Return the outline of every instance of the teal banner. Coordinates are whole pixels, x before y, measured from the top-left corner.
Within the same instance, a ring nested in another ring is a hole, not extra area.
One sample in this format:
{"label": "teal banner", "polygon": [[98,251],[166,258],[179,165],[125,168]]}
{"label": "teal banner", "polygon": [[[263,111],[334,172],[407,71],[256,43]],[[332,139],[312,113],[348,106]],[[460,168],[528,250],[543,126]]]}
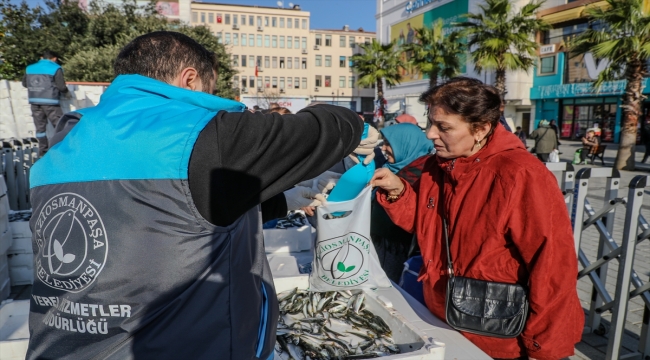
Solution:
{"label": "teal banner", "polygon": [[[568,98],[602,96],[621,95],[625,92],[626,80],[618,80],[620,81],[607,82],[597,89],[593,87],[592,83],[585,83],[563,84],[540,86],[533,87],[530,94],[531,100]],[[645,78],[643,86],[645,94],[649,92],[650,78]]]}

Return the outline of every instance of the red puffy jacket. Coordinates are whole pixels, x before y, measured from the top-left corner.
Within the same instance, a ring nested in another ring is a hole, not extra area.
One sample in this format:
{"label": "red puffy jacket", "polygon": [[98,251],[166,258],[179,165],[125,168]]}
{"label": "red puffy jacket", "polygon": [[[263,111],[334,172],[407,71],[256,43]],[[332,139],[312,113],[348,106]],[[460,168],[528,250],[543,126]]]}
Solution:
{"label": "red puffy jacket", "polygon": [[[542,163],[526,151],[519,139],[498,125],[487,145],[472,157],[446,160],[433,157],[427,161],[419,181],[410,186],[405,182],[405,192],[396,202],[389,203],[381,191],[377,198],[395,224],[410,232],[416,231],[424,262],[420,275],[427,307],[439,318],[445,319],[446,267],[446,255],[440,206],[444,205],[449,225],[451,254],[456,274],[461,276],[490,281],[521,284],[529,288],[530,311],[524,331],[519,337],[507,339],[462,333],[493,358],[513,358],[528,356],[538,359],[557,359],[573,355],[575,343],[579,342],[584,324],[584,314],[577,295],[577,260],[570,221],[564,200],[553,175]],[[444,204],[439,201],[441,172],[445,175]]]}

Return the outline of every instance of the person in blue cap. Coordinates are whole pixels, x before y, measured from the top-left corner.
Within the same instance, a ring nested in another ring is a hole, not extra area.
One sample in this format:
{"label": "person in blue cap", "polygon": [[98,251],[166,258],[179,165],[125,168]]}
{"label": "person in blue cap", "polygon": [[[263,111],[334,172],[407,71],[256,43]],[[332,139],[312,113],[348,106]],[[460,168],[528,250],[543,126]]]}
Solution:
{"label": "person in blue cap", "polygon": [[[420,127],[411,123],[400,123],[380,130],[385,140],[382,147],[387,160],[383,167],[388,169],[409,184],[413,184],[421,175],[424,164],[431,155],[434,147],[432,142],[428,139]],[[398,282],[404,267],[404,263],[415,250],[411,248],[413,235],[401,229],[392,222],[383,208],[377,202],[373,196],[371,219],[371,237],[383,269],[391,281]]]}

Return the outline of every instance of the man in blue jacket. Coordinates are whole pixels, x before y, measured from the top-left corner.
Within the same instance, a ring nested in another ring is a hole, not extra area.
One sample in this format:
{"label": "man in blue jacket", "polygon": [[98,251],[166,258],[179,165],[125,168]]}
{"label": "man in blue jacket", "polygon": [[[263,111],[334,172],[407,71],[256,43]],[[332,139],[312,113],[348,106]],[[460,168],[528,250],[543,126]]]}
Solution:
{"label": "man in blue jacket", "polygon": [[48,140],[46,136],[46,128],[48,120],[55,128],[62,115],[59,98],[60,94],[64,94],[68,93],[68,89],[65,83],[61,66],[57,64],[57,57],[53,52],[45,51],[41,60],[28,66],[22,81],[23,86],[28,89],[28,97],[36,130],[36,137],[39,143],[39,157],[43,156],[48,149]]}
{"label": "man in blue jacket", "polygon": [[290,202],[282,192],[302,180],[313,178],[353,151],[360,142],[363,126],[354,111],[330,105],[311,106],[293,115],[250,113],[240,103],[211,95],[217,75],[214,55],[189,37],[175,32],[154,32],[136,38],[122,49],[114,65],[116,77],[95,107],[83,109],[63,117],[77,123],[31,170],[30,183],[34,216],[31,221],[36,274],[30,308],[30,340],[27,358],[92,359],[272,359],[279,308],[262,238],[262,214],[270,218],[285,213]]}

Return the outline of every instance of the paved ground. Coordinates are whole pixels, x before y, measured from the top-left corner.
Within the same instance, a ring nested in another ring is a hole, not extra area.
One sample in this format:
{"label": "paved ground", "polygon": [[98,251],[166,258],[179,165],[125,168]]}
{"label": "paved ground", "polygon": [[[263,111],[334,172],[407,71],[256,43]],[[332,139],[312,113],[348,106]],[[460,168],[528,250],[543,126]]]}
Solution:
{"label": "paved ground", "polygon": [[[582,342],[576,346],[576,355],[570,359],[605,359],[605,354],[607,347],[607,332],[611,318],[611,313],[603,314],[604,336],[592,333],[583,335]],[[644,305],[641,299],[637,297],[631,300],[628,309],[626,323],[626,331],[623,341],[622,355],[634,352],[638,347]],[[647,282],[650,275],[650,241],[646,240],[637,246],[635,257],[634,268],[644,282]],[[595,260],[598,246],[599,234],[594,227],[589,227],[584,233],[581,247],[591,262]],[[602,206],[604,197],[605,179],[590,179],[588,200],[596,210]],[[619,196],[626,196],[630,180],[637,175],[650,175],[650,164],[644,164],[638,163],[637,171],[622,171]],[[584,310],[589,308],[592,287],[590,281],[583,277],[578,284],[578,291]],[[575,150],[580,147],[580,142],[563,141],[560,147],[562,161],[572,161]],[[625,209],[621,206],[616,212],[614,230],[614,238],[620,241],[624,225]],[[617,268],[617,261],[611,261],[609,268],[606,286],[610,293],[613,294],[616,280]],[[28,298],[31,291],[31,286],[12,287],[12,297],[20,299]],[[615,158],[617,149],[617,145],[609,145],[604,157],[606,166],[612,167]],[[645,199],[647,203],[642,209],[642,215],[650,222],[650,187],[649,185]],[[644,148],[639,146],[636,153],[636,160],[640,162],[643,156]],[[576,171],[585,166],[575,166]],[[599,159],[595,168],[600,166]],[[529,147],[533,145],[532,141],[529,141]]]}
{"label": "paved ground", "polygon": [[[611,313],[603,313],[603,321],[605,336],[592,333],[583,335],[582,342],[576,346],[576,355],[571,359],[605,359],[608,339],[607,335]],[[644,306],[643,302],[638,296],[629,302],[626,323],[626,332],[623,339],[622,355],[633,353],[638,347]],[[650,274],[650,241],[646,240],[638,245],[635,255],[634,269],[644,283],[648,281]],[[619,197],[627,196],[628,186],[633,177],[639,175],[650,175],[650,164],[640,164],[644,151],[644,146],[638,146],[636,150],[637,169],[633,171],[621,171],[621,182],[619,192]],[[598,231],[592,226],[583,233],[581,247],[591,262],[595,260],[598,247],[599,235]],[[589,181],[588,201],[596,209],[601,209],[604,200],[605,188],[605,179],[594,178]],[[589,309],[592,290],[591,282],[585,277],[579,280],[578,287],[579,296],[584,309]],[[613,234],[619,245],[622,238],[625,214],[625,207],[617,207]],[[572,162],[574,151],[582,146],[579,142],[562,141],[561,149],[561,161]],[[617,261],[611,261],[609,267],[606,286],[610,294],[614,295],[618,265]],[[604,158],[606,167],[613,166],[618,146],[608,143]],[[641,212],[645,219],[650,220],[650,186],[646,189],[645,203]],[[601,163],[598,159],[595,165],[587,165],[591,167],[601,167]],[[576,172],[585,166],[574,165]],[[534,144],[529,140],[529,147]]]}

